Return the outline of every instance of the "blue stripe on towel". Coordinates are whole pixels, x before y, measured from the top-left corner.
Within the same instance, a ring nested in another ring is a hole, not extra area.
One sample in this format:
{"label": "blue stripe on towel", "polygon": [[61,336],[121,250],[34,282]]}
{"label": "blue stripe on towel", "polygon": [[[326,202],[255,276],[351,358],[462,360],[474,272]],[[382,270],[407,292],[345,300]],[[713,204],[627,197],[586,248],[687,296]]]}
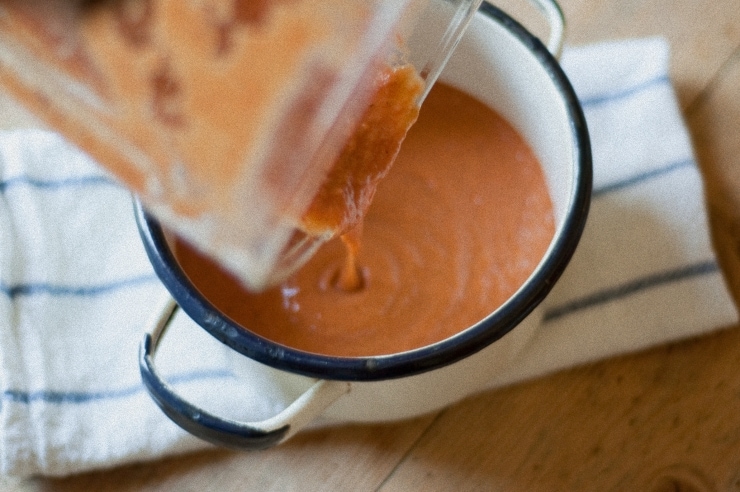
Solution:
{"label": "blue stripe on towel", "polygon": [[686,159],[671,163],[663,167],[643,172],[626,178],[594,189],[591,195],[595,198],[605,194],[623,189],[643,182],[650,179],[659,177],[677,170],[696,165],[694,159]]}
{"label": "blue stripe on towel", "polygon": [[118,183],[105,176],[94,175],[84,176],[66,178],[54,180],[42,180],[26,176],[21,176],[10,178],[0,182],[0,194],[11,188],[19,186],[26,186],[39,189],[54,190],[72,187],[99,186],[101,185],[121,187]]}
{"label": "blue stripe on towel", "polygon": [[[113,390],[86,392],[62,392],[43,390],[29,392],[25,391],[7,390],[2,393],[2,400],[18,403],[29,404],[39,401],[54,404],[81,404],[104,400],[122,399],[136,395],[145,391],[143,384],[138,384],[130,387]],[[167,378],[168,383],[174,385],[207,380],[233,378],[233,373],[225,370],[214,370],[181,374]]]}
{"label": "blue stripe on towel", "polygon": [[593,96],[588,98],[584,98],[580,100],[582,106],[585,108],[626,99],[654,87],[663,85],[670,86],[670,79],[667,73],[659,76],[615,93]]}
{"label": "blue stripe on towel", "polygon": [[119,290],[144,284],[158,281],[157,275],[152,274],[148,274],[111,282],[98,285],[78,287],[74,286],[56,285],[48,283],[35,283],[11,285],[7,285],[0,283],[0,293],[12,299],[23,296],[25,297],[44,294],[54,296],[91,297],[102,295]]}
{"label": "blue stripe on towel", "polygon": [[676,269],[654,274],[620,285],[601,290],[558,306],[553,307],[545,311],[543,318],[544,323],[551,322],[585,309],[610,303],[640,292],[653,288],[662,286],[683,280],[719,272],[719,267],[715,261],[707,261]]}

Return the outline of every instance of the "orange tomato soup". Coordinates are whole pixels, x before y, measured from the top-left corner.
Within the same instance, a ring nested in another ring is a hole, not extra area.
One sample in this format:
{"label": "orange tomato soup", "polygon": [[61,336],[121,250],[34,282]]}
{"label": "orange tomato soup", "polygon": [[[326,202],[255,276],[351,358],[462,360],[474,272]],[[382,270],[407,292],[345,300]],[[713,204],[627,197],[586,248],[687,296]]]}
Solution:
{"label": "orange tomato soup", "polygon": [[358,288],[345,288],[340,275],[346,270],[347,249],[340,237],[327,244],[295,275],[276,288],[257,294],[245,290],[239,281],[183,242],[176,243],[176,254],[184,271],[205,297],[223,313],[244,328],[280,344],[308,352],[338,356],[368,356],[396,353],[426,346],[445,339],[482,320],[509,298],[535,269],[555,233],[552,206],[541,167],[525,140],[499,115],[480,102],[456,89],[438,83],[425,101],[417,121],[406,137],[392,171],[381,182],[363,223],[360,242],[344,237],[356,251],[350,269],[356,271],[360,280]]}

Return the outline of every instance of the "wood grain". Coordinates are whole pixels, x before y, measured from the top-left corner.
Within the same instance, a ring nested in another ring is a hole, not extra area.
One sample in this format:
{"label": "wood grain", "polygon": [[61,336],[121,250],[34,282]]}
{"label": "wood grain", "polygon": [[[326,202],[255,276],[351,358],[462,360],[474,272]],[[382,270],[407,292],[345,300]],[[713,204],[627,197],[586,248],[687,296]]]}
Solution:
{"label": "wood grain", "polygon": [[538,381],[478,397],[446,411],[424,436],[381,490],[385,492],[417,490],[457,490],[516,491],[546,490],[571,491],[612,490],[650,491],[661,480],[672,478],[707,484],[699,490],[726,490],[740,471],[740,419],[733,415],[740,404],[740,378],[716,376],[734,374],[740,362],[740,332],[729,330],[706,340],[672,345],[635,356],[621,358],[572,370]]}
{"label": "wood grain", "polygon": [[[0,492],[90,490],[122,491],[187,490],[209,491],[268,490],[495,491],[567,490],[572,491],[740,491],[740,329],[731,326],[713,335],[565,371],[539,380],[474,397],[436,415],[388,426],[356,426],[302,434],[283,446],[265,452],[241,453],[218,450],[61,479],[0,480]],[[705,178],[714,240],[725,275],[737,301],[740,295],[740,0],[621,0],[617,3],[595,0],[561,0],[568,22],[568,42],[574,44],[636,36],[665,36],[673,48],[671,75],[695,143],[697,158]],[[500,4],[537,32],[547,33],[544,24],[522,0],[503,0]],[[23,121],[0,100],[0,128]]]}

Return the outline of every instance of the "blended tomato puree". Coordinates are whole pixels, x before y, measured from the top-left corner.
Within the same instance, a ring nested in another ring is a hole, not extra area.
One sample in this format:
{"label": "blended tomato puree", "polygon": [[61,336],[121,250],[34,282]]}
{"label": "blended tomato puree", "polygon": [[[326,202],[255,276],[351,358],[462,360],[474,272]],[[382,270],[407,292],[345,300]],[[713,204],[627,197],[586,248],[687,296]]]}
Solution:
{"label": "blended tomato puree", "polygon": [[512,295],[532,272],[544,254],[554,234],[552,206],[541,167],[525,141],[501,116],[471,97],[448,86],[437,83],[426,100],[417,121],[404,142],[392,171],[380,184],[364,221],[361,242],[352,242],[356,254],[351,256],[362,281],[359,289],[342,288],[341,272],[346,271],[347,249],[340,237],[327,244],[295,275],[279,287],[255,295],[244,289],[239,281],[183,242],[176,243],[176,254],[185,272],[205,297],[228,317],[252,332],[283,345],[310,352],[338,356],[367,356],[396,353],[425,346],[449,337],[483,319]]}

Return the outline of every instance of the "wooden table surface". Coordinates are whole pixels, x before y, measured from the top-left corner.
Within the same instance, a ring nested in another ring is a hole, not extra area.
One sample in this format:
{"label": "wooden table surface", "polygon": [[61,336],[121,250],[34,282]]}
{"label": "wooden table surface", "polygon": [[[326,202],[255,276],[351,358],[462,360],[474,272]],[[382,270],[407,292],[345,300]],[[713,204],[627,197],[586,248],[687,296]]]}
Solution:
{"label": "wooden table surface", "polygon": [[[22,481],[0,477],[0,491],[143,491],[158,490],[237,491],[337,490],[424,491],[440,490],[565,491],[740,491],[740,329],[728,327],[712,335],[573,369],[538,380],[477,396],[431,416],[392,425],[358,426],[303,433],[280,447],[262,452],[211,451],[61,479],[36,478]],[[561,0],[568,21],[567,42],[572,44],[639,36],[663,35],[672,43],[672,79],[693,138],[706,186],[715,244],[735,300],[740,299],[740,0]],[[539,33],[543,26],[524,0],[507,0],[498,4]]]}

